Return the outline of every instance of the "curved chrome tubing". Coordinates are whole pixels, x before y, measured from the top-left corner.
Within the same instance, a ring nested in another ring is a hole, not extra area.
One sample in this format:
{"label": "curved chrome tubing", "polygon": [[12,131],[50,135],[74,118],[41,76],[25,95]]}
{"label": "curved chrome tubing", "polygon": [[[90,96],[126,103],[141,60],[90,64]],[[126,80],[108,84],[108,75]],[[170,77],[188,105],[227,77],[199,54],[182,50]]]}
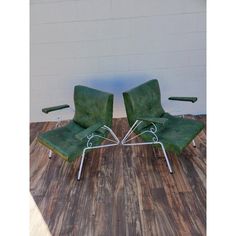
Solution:
{"label": "curved chrome tubing", "polygon": [[[116,146],[120,144],[120,142],[116,135],[115,134],[112,130],[112,129],[105,125],[102,128],[109,131],[112,136],[114,139],[114,140],[107,138],[97,134],[92,133],[92,134],[87,136],[87,146],[83,151],[80,163],[79,172],[78,170],[78,175],[77,179],[80,180],[81,176],[82,170],[83,165],[86,151],[88,150],[102,148],[107,147]],[[98,137],[103,139],[106,140],[110,141],[111,143],[105,145],[101,145],[93,146],[92,140],[94,137]]]}
{"label": "curved chrome tubing", "polygon": [[[121,142],[122,145],[127,146],[145,145],[152,145],[157,144],[161,145],[162,150],[168,167],[170,173],[172,174],[173,172],[167,155],[164,147],[163,143],[158,140],[158,137],[156,133],[158,130],[155,124],[156,123],[150,123],[154,126],[147,130],[146,130],[135,136],[129,139],[128,139],[132,133],[142,122],[143,121],[137,120],[135,122],[125,136]],[[149,133],[154,136],[153,137],[152,142],[147,142],[131,143],[127,143],[130,141],[140,136],[145,133]]]}

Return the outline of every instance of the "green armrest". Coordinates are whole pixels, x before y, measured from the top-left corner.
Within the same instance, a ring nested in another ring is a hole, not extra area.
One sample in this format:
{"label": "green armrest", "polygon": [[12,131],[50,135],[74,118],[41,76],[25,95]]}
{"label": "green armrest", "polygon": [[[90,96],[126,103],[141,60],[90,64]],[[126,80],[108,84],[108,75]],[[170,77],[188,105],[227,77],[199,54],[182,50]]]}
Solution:
{"label": "green armrest", "polygon": [[98,123],[97,123],[89,127],[76,135],[75,136],[77,139],[81,141],[86,137],[99,129],[103,126],[104,126],[104,123],[100,122]]}
{"label": "green armrest", "polygon": [[167,99],[171,100],[180,101],[185,101],[195,103],[197,101],[197,97],[170,97]]}
{"label": "green armrest", "polygon": [[47,113],[58,110],[70,107],[68,104],[64,104],[64,105],[55,106],[51,107],[43,108],[42,111],[43,112],[47,114]]}
{"label": "green armrest", "polygon": [[168,121],[168,119],[167,118],[163,118],[151,117],[139,117],[138,120],[146,121],[151,122],[158,123],[162,125],[165,125]]}

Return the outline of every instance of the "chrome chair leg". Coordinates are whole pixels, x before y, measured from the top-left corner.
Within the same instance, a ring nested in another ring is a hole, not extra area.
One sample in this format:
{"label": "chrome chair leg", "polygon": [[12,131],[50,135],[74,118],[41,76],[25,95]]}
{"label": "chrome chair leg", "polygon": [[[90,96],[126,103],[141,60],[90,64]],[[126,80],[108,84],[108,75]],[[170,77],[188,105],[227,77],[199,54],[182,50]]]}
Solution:
{"label": "chrome chair leg", "polygon": [[85,150],[84,150],[81,158],[79,170],[77,180],[80,180],[81,176],[82,169],[84,161],[85,155]]}
{"label": "chrome chair leg", "polygon": [[[59,127],[61,122],[59,116],[57,119],[57,124],[56,122],[55,128]],[[52,157],[52,150],[49,150],[48,157],[50,160]]]}
{"label": "chrome chair leg", "polygon": [[161,145],[163,153],[164,153],[164,156],[169,170],[170,174],[174,174],[173,173],[169,160],[165,150],[164,145],[160,142],[158,143]]}

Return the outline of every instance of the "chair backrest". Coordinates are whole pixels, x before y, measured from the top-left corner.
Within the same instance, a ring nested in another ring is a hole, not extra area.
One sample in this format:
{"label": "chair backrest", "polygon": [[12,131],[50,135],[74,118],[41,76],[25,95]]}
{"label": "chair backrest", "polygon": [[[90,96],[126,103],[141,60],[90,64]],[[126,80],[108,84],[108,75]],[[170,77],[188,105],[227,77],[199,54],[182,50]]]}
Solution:
{"label": "chair backrest", "polygon": [[127,115],[128,121],[130,126],[135,122],[138,117],[143,117],[148,116],[159,117],[165,112],[161,104],[161,96],[160,91],[159,84],[157,80],[150,80],[130,90],[123,93],[123,96]]}
{"label": "chair backrest", "polygon": [[74,87],[74,94],[75,114],[73,120],[81,126],[85,128],[86,128],[98,122],[104,122],[107,126],[111,127],[112,125],[113,107],[113,94],[111,94],[84,86],[79,85]]}

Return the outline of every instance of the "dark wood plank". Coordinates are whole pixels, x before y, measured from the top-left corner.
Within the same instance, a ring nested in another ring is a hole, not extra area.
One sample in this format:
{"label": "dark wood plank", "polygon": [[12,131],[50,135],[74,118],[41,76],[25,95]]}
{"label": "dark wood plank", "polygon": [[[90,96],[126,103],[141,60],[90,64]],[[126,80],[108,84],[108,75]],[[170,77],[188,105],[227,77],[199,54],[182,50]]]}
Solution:
{"label": "dark wood plank", "polygon": [[42,130],[45,123],[46,122],[34,122],[36,123],[31,123],[30,126],[30,143],[31,145],[33,141],[37,136],[39,131]]}
{"label": "dark wood plank", "polygon": [[[150,146],[138,146],[126,147],[118,146],[111,148],[90,151],[86,156],[81,182],[76,180],[80,159],[71,164],[54,155],[52,159],[48,160],[48,149],[37,142],[36,138],[39,132],[55,128],[55,122],[45,122],[43,123],[32,123],[30,131],[30,191],[52,235],[123,235],[165,235],[169,236],[176,235],[206,235],[206,128],[194,139],[197,145],[196,149],[190,144],[179,157],[170,153],[168,155],[171,160],[174,171],[173,175],[169,174],[161,149]],[[126,118],[114,119],[113,128],[120,140],[129,128]],[[185,116],[206,122],[206,117],[202,115],[193,117],[189,115]]]}

